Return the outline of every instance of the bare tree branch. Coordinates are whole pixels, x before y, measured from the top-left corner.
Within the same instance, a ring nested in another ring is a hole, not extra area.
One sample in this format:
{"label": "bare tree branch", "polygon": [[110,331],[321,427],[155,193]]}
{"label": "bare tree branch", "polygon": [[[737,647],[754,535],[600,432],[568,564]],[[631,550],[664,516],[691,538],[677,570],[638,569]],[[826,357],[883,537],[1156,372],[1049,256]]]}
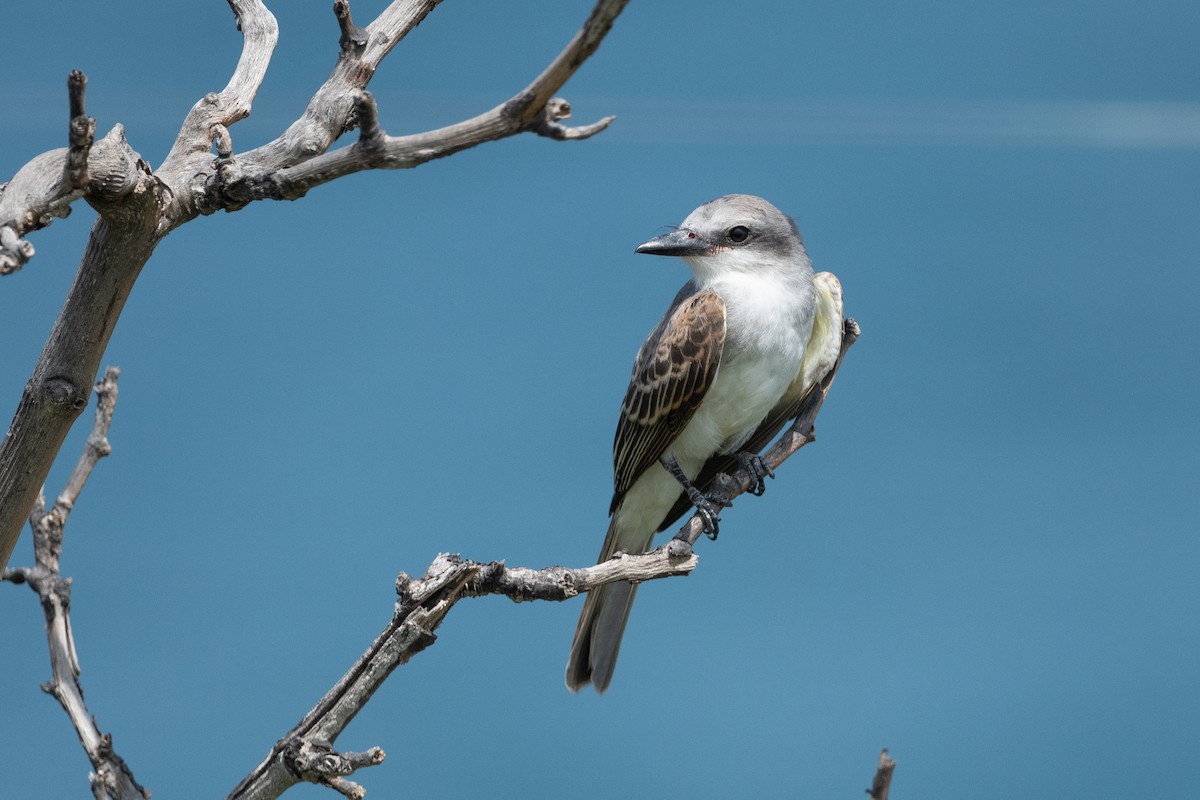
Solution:
{"label": "bare tree branch", "polygon": [[[277,23],[260,0],[229,0],[244,36],[243,52],[226,88],[199,100],[184,120],[174,146],[155,173],[127,144],[120,124],[88,150],[91,123],[73,121],[71,147],[37,156],[0,192],[0,272],[17,268],[33,255],[33,248],[20,237],[27,231],[43,226],[81,195],[100,213],[67,299],[30,378],[0,450],[0,569],[5,565],[65,435],[84,407],[108,340],[142,267],[166,234],[200,214],[236,209],[256,199],[298,197],[314,186],[361,169],[411,167],[480,143],[530,131],[556,139],[586,138],[604,128],[612,118],[576,130],[558,124],[570,107],[550,97],[596,49],[627,0],[599,0],[579,34],[530,86],[494,111],[439,131],[393,138],[380,131],[374,106],[364,89],[383,58],[438,4],[438,0],[394,0],[366,29],[353,25],[347,0],[333,4],[343,44],[331,75],[314,94],[302,116],[273,142],[237,155],[229,127],[249,113],[277,41]],[[367,120],[359,141],[332,154],[325,151],[340,135]],[[71,111],[83,111],[82,73],[72,78]]]}
{"label": "bare tree branch", "polygon": [[[226,171],[212,188],[216,198],[205,206],[236,208],[259,199],[298,199],[315,186],[367,169],[409,169],[475,146],[529,131],[558,140],[585,139],[605,129],[615,118],[611,116],[587,126],[572,129],[557,123],[570,115],[570,104],[553,96],[588,57],[593,54],[628,0],[600,0],[585,24],[548,67],[530,85],[504,103],[476,117],[434,131],[398,137],[370,137],[368,148],[362,138],[354,144],[313,157],[276,169],[283,138],[238,157],[238,171]],[[361,107],[363,96],[360,85],[344,90],[353,108]]]}
{"label": "bare tree branch", "polygon": [[170,175],[187,155],[208,154],[216,125],[226,129],[236,122],[249,116],[253,99],[261,85],[278,39],[278,25],[274,16],[260,0],[227,0],[236,17],[238,29],[243,33],[243,50],[230,81],[220,93],[210,93],[196,103],[185,118],[172,149],[158,170],[161,174]]}
{"label": "bare tree branch", "polygon": [[888,754],[886,747],[881,753],[871,789],[866,790],[871,800],[887,800],[892,776],[896,763]]}
{"label": "bare tree branch", "polygon": [[[121,163],[142,164],[125,143],[119,126],[107,137],[108,149],[97,142],[89,163],[92,185],[103,180],[106,196],[88,194],[88,200],[102,212],[93,229],[77,275],[25,389],[9,429],[0,447],[0,567],[6,564],[29,512],[69,429],[87,405],[89,393],[107,342],[137,277],[159,240],[155,234],[159,190],[142,167],[135,166],[134,175],[120,175]],[[96,171],[96,150],[105,150],[103,170]]]}
{"label": "bare tree branch", "polygon": [[92,431],[80,459],[53,507],[47,511],[41,493],[29,519],[34,538],[35,566],[5,571],[0,579],[27,584],[39,595],[44,613],[53,679],[41,688],[57,699],[67,714],[94,769],[89,778],[94,797],[111,797],[120,800],[143,800],[150,795],[136,782],[130,769],[113,749],[111,735],[101,731],[84,703],[79,664],[70,621],[70,579],[61,578],[59,564],[66,521],[83,487],[99,459],[112,452],[107,437],[117,397],[118,368],[110,366],[96,388],[98,406]]}
{"label": "bare tree branch", "polygon": [[[315,92],[302,115],[274,140],[243,155],[244,169],[251,173],[265,173],[305,160],[326,151],[335,140],[352,127],[352,109],[356,93],[366,87],[384,57],[439,4],[440,0],[395,0],[365,29],[359,29],[357,38],[367,38],[364,45],[341,49],[339,57],[330,76]],[[345,21],[349,19],[349,3],[344,1],[333,5],[344,38]],[[339,11],[342,7],[345,12],[345,18]]]}
{"label": "bare tree branch", "polygon": [[348,765],[365,766],[382,762],[384,754],[378,747],[368,752],[373,758],[355,762],[350,753],[328,761],[331,772],[315,768],[313,751],[335,755],[331,745],[392,672],[437,640],[433,633],[454,604],[463,597],[502,594],[516,600],[564,600],[601,585],[619,580],[642,581],[690,573],[698,561],[688,546],[676,542],[648,554],[622,556],[586,569],[551,567],[539,570],[506,567],[502,562],[478,563],[450,554],[439,554],[420,580],[401,573],[397,580],[398,598],[392,620],[361,657],[305,718],[281,738],[261,764],[229,795],[229,800],[264,800],[275,797],[300,780],[330,784],[328,779],[349,773],[338,772]]}

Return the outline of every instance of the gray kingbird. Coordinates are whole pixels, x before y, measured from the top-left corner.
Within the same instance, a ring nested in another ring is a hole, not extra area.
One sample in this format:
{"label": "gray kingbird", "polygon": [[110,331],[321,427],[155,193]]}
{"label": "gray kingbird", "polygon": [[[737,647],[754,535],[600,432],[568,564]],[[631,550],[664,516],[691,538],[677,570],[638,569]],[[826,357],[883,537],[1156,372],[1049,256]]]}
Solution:
{"label": "gray kingbird", "polygon": [[[717,535],[717,507],[704,495],[716,474],[745,466],[756,479],[754,494],[761,494],[767,471],[757,454],[798,412],[809,391],[833,368],[842,342],[842,287],[831,273],[815,275],[795,222],[764,199],[747,195],[728,195],[700,206],[676,229],[636,247],[637,253],[682,257],[694,277],[685,284],[640,348],[621,410],[614,442],[614,494],[610,508],[611,522],[598,560],[603,561],[620,552],[641,553],[649,550],[655,533],[668,527],[694,505],[704,518],[709,536]],[[637,586],[620,581],[589,592],[575,634],[566,671],[566,685],[573,691],[590,682],[602,694],[610,683]]]}

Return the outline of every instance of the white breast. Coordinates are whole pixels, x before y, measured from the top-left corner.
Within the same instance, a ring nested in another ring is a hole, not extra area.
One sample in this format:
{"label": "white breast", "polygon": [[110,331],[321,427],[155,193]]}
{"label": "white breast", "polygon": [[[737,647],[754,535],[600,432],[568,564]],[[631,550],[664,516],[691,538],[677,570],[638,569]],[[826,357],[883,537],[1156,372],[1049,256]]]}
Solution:
{"label": "white breast", "polygon": [[733,273],[713,281],[709,288],[719,293],[726,303],[726,342],[714,382],[689,424],[672,445],[671,451],[686,473],[693,475],[706,460],[717,452],[733,452],[747,440],[799,374],[813,326],[813,309],[815,302],[811,281],[785,281],[748,273]]}

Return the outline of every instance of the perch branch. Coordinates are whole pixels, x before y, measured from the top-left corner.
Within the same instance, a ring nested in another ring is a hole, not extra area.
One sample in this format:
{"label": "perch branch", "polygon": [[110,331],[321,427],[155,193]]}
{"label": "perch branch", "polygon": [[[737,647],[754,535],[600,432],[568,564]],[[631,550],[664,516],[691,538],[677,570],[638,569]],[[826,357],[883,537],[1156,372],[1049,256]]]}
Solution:
{"label": "perch branch", "polygon": [[[538,570],[506,567],[502,562],[478,563],[450,554],[439,554],[420,580],[401,573],[396,584],[398,599],[391,621],[354,665],[325,696],[291,731],[284,735],[267,756],[229,795],[229,800],[265,800],[276,797],[290,786],[304,780],[331,785],[329,779],[349,773],[339,772],[344,766],[366,766],[382,762],[384,754],[378,747],[366,752],[373,757],[355,762],[351,754],[335,754],[332,743],[396,668],[436,641],[435,630],[458,599],[498,593],[516,600],[565,600],[603,584],[621,580],[642,581],[691,573],[698,561],[689,548],[678,543],[643,555],[625,555],[587,568],[573,569],[556,566]],[[328,760],[331,770],[314,769],[323,762],[312,757],[313,752],[339,756]]]}
{"label": "perch branch", "polygon": [[[362,791],[357,784],[334,785],[333,778],[345,776],[349,755],[334,753],[332,743],[396,668],[436,641],[434,631],[458,599],[495,594],[505,596],[516,602],[535,600],[563,601],[605,584],[621,581],[640,582],[692,573],[698,562],[692,548],[703,526],[697,518],[681,528],[680,534],[655,550],[641,554],[621,554],[588,568],[549,567],[540,569],[507,566],[501,561],[480,564],[451,554],[440,554],[419,581],[401,572],[396,583],[398,598],[392,619],[359,660],[293,729],[280,739],[267,756],[233,791],[228,800],[270,800],[294,784],[305,780],[332,786],[344,792],[347,787]],[[847,318],[839,359],[800,413],[791,429],[762,458],[774,468],[814,438],[812,426],[847,351],[861,333],[856,321]],[[730,499],[746,490],[753,481],[740,470],[730,479]],[[328,770],[314,770],[313,763],[332,765]],[[312,756],[312,752],[330,756],[327,762]],[[383,752],[376,747],[377,759],[372,764],[383,761]]]}
{"label": "perch branch", "polygon": [[103,379],[95,386],[98,402],[94,424],[83,453],[53,507],[46,511],[44,495],[40,494],[29,519],[34,539],[35,566],[4,571],[2,578],[15,583],[26,583],[39,595],[44,613],[53,679],[41,688],[57,699],[69,718],[94,769],[89,777],[94,796],[124,800],[144,800],[150,796],[137,782],[129,768],[113,749],[111,735],[100,731],[94,717],[87,711],[79,678],[80,669],[70,621],[70,579],[61,578],[59,564],[66,521],[96,463],[111,452],[107,436],[117,397],[118,368],[109,366]]}
{"label": "perch branch", "polygon": [[870,800],[887,800],[891,781],[896,762],[889,757],[886,747],[880,754],[878,765],[871,788],[867,790]]}

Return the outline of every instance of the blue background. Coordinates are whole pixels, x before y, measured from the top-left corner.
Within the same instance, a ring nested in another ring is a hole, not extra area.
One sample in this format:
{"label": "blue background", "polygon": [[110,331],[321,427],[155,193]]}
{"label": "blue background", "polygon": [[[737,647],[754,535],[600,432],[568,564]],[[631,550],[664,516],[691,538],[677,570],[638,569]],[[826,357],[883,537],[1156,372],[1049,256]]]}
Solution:
{"label": "blue background", "polygon": [[[580,602],[520,605],[492,597],[457,605],[432,648],[398,671],[337,743],[343,749],[385,748],[385,764],[357,774],[372,796],[860,797],[884,745],[898,760],[893,797],[1080,798],[1173,796],[1195,782],[1200,684],[1196,310],[1200,279],[1200,7],[1194,0],[743,4],[633,1],[598,52],[565,88],[580,123],[616,113],[612,129],[582,144],[520,136],[407,171],[352,175],[293,203],[265,203],[192,222],[165,240],[140,278],[104,359],[123,368],[111,457],[98,467],[68,524],[63,571],[75,578],[73,619],[90,709],[155,797],[223,797],[349,665],[390,618],[396,572],[421,573],[439,550],[534,567],[592,562],[606,527],[612,429],[634,351],[688,274],[682,262],[634,256],[633,247],[721,193],[760,193],[797,218],[817,267],[838,273],[863,331],[818,422],[818,441],[786,464],[764,498],[739,500],[693,575],[642,589],[610,694],[569,696],[561,677]],[[66,140],[66,72],[83,68],[100,134],[122,121],[135,150],[159,164],[190,104],[224,85],[242,45],[225,2],[27,5],[6,24],[0,177]],[[371,85],[389,133],[415,132],[469,117],[508,98],[539,72],[587,17],[588,2],[445,3],[386,60]],[[87,763],[60,709],[37,688],[49,675],[38,604],[25,587],[0,587],[5,793],[84,797]],[[32,236],[35,260],[0,283],[0,411],[7,422],[69,285],[94,214],[81,202],[72,217]],[[231,129],[237,151],[268,141],[298,114],[337,56],[337,30],[327,2],[275,3],[282,39],[251,118]],[[57,494],[92,422],[86,412],[48,485]],[[359,1],[353,11],[364,25],[383,4]],[[328,790],[304,785],[288,796],[330,797]],[[32,561],[27,534],[11,563]]]}

